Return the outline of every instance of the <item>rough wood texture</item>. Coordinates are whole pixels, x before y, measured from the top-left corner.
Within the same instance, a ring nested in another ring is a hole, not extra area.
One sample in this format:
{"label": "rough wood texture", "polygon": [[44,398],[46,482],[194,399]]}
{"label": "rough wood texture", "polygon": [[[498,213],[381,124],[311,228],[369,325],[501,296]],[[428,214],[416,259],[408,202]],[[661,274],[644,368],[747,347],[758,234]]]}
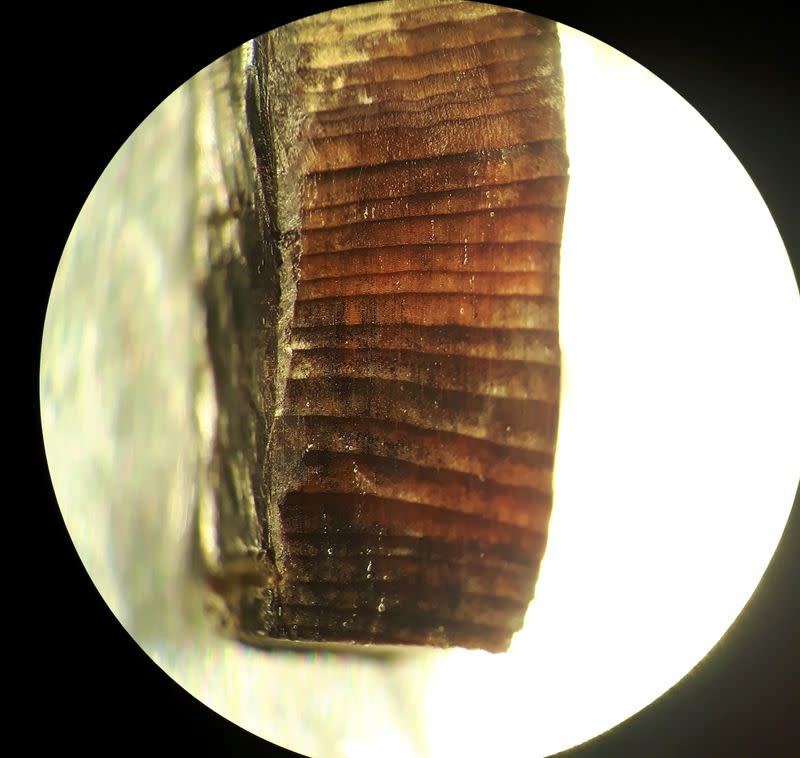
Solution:
{"label": "rough wood texture", "polygon": [[243,90],[255,180],[250,192],[261,241],[242,243],[261,331],[249,338],[254,356],[247,406],[261,421],[253,423],[249,492],[228,495],[229,511],[255,513],[260,532],[256,539],[249,520],[247,548],[217,551],[212,583],[224,598],[236,635],[261,645],[273,639],[391,644],[424,644],[504,650],[524,620],[547,539],[559,403],[558,264],[567,179],[560,54],[555,23],[492,5],[414,1],[355,6],[290,24],[253,42]]}

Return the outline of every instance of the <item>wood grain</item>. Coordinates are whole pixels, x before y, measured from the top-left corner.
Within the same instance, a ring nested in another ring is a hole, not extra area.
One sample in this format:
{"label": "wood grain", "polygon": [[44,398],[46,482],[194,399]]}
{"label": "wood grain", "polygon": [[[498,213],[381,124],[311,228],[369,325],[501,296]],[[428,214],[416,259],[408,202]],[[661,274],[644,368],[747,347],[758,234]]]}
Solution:
{"label": "wood grain", "polygon": [[475,647],[503,651],[524,620],[546,543],[559,408],[558,287],[559,251],[568,182],[560,53],[556,24],[528,14],[487,5],[397,0],[334,11],[290,24],[254,41],[249,109],[258,184],[254,199],[263,239],[261,262],[281,290],[264,306],[274,355],[256,393],[265,421],[256,488],[262,509],[264,581],[227,598],[240,638],[262,645],[270,639]]}

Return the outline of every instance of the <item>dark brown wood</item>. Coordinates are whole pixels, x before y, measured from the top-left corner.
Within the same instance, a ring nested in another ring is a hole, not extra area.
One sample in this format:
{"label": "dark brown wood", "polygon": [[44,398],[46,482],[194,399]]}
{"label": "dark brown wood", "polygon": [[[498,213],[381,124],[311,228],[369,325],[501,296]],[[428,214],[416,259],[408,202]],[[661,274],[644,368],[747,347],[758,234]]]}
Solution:
{"label": "dark brown wood", "polygon": [[557,28],[551,21],[495,6],[399,0],[338,10],[288,25],[255,41],[243,88],[254,183],[242,200],[252,204],[258,234],[246,246],[252,307],[259,320],[251,335],[249,409],[260,419],[250,437],[248,488],[228,498],[257,514],[257,546],[236,557],[221,550],[210,573],[239,637],[261,645],[271,640],[460,646],[503,651],[524,620],[546,543],[559,408],[558,263],[567,184],[563,94]]}

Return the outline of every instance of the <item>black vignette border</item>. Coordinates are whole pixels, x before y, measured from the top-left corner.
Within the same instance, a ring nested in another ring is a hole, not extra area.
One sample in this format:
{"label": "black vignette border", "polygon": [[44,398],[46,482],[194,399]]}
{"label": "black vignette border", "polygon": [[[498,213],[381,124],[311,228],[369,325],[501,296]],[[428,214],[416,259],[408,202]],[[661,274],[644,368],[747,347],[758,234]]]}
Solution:
{"label": "black vignette border", "polygon": [[[22,138],[28,145],[29,204],[37,220],[37,256],[28,256],[35,292],[25,305],[34,311],[23,321],[33,333],[29,342],[37,391],[39,354],[46,307],[59,257],[79,210],[99,176],[126,138],[168,94],[215,58],[257,34],[303,16],[340,5],[332,2],[257,9],[220,7],[214,12],[187,11],[169,17],[163,7],[139,8],[103,29],[62,8],[24,26],[30,43],[23,68],[21,116],[28,125]],[[794,95],[800,70],[790,36],[800,17],[786,2],[717,9],[661,3],[629,6],[611,2],[593,9],[577,3],[506,3],[554,19],[597,37],[635,59],[666,81],[703,114],[741,160],[764,197],[789,252],[796,278],[800,269],[800,223],[794,179],[800,163],[798,107]],[[48,615],[60,620],[57,645],[45,626],[30,625],[23,638],[35,666],[18,685],[35,715],[36,685],[48,681],[48,728],[35,737],[38,744],[76,744],[93,752],[123,741],[135,752],[158,748],[264,756],[265,743],[209,710],[177,686],[141,651],[108,610],[80,563],[65,528],[49,481],[38,418],[38,394],[35,390],[34,447],[34,500],[41,505],[40,554],[31,582],[46,586],[55,565],[62,589],[48,597]],[[605,735],[561,755],[570,758],[645,754],[654,756],[791,755],[797,750],[796,702],[800,663],[793,650],[800,628],[793,590],[800,578],[800,505],[797,500],[778,552],[755,595],[724,639],[687,679],[648,708]],[[37,618],[35,593],[22,612]],[[275,754],[292,755],[275,747]]]}

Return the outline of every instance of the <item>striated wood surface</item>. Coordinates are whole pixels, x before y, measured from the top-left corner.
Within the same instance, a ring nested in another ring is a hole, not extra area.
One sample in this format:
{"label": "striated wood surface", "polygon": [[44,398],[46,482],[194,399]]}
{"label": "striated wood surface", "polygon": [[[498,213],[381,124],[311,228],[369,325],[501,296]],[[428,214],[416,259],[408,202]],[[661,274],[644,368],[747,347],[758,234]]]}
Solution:
{"label": "striated wood surface", "polygon": [[[240,638],[260,644],[271,639],[392,644],[427,644],[504,650],[524,619],[546,543],[559,404],[558,263],[567,181],[560,53],[555,23],[528,14],[480,4],[395,1],[347,8],[296,22],[254,41],[249,108],[258,186],[254,201],[264,240],[253,278],[254,291],[260,292],[264,332],[258,348],[271,356],[254,392],[265,420],[254,484],[256,510],[263,528],[260,570],[226,597]],[[227,578],[215,578],[224,595]],[[259,277],[279,286],[265,289]]]}

